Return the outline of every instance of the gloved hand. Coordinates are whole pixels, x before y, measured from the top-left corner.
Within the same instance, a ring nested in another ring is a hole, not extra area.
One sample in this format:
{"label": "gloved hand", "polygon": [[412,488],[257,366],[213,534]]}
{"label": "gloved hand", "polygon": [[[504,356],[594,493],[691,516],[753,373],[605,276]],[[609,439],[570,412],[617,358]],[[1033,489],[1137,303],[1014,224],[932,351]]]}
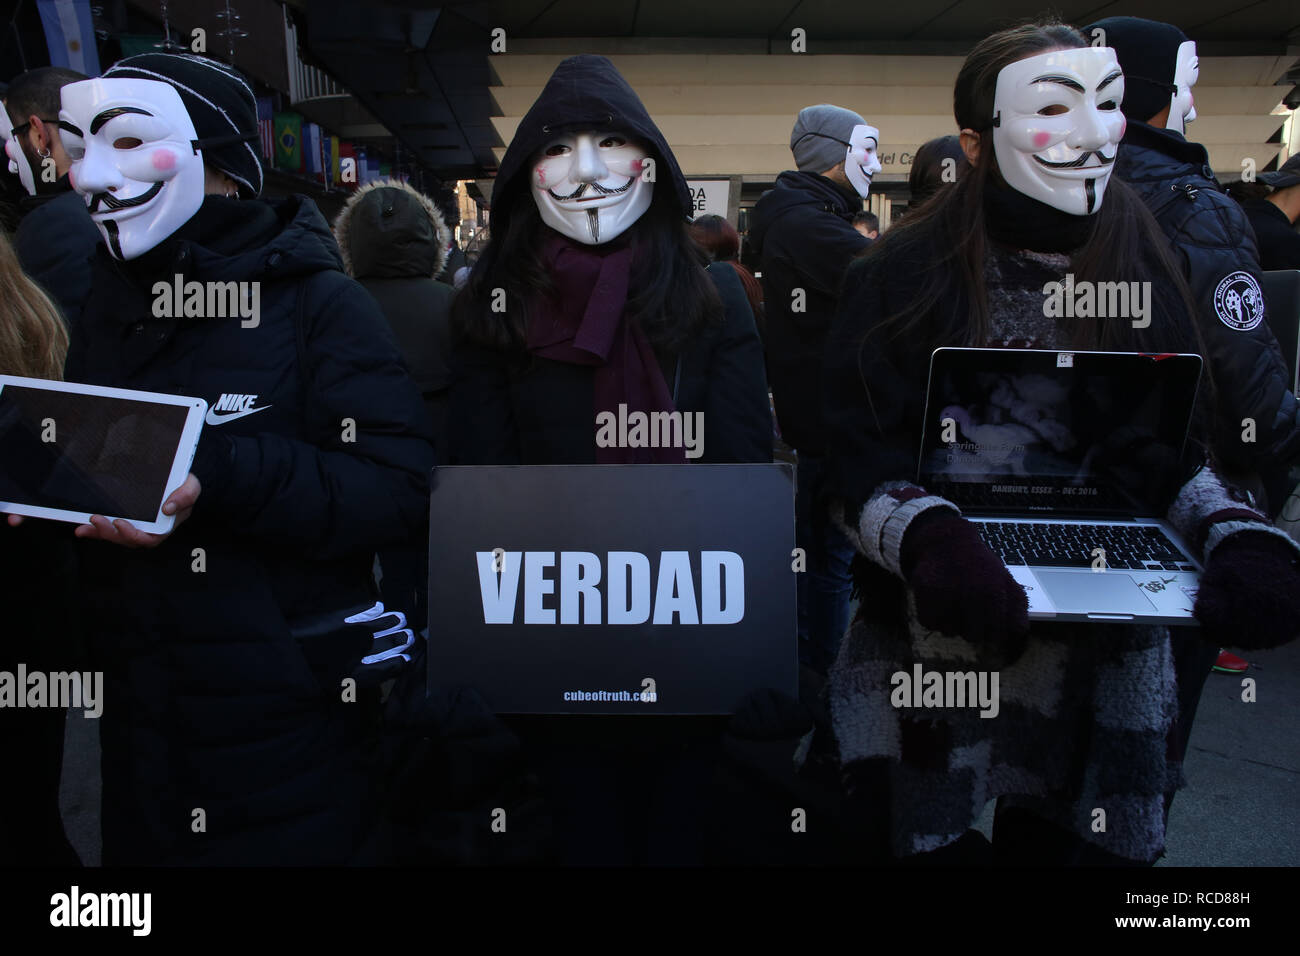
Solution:
{"label": "gloved hand", "polygon": [[363,657],[353,673],[359,685],[373,686],[398,675],[411,659],[410,650],[416,639],[414,632],[409,628],[404,613],[397,611],[386,611],[382,602],[376,602],[371,608],[344,618],[344,623],[362,625],[371,631],[372,641],[369,654]]}
{"label": "gloved hand", "polygon": [[1243,531],[1228,536],[1213,550],[1200,580],[1193,614],[1202,625],[1204,638],[1214,644],[1256,650],[1277,647],[1300,636],[1300,567],[1295,550],[1287,541],[1268,533]]}
{"label": "gloved hand", "polygon": [[1001,666],[1015,661],[1023,653],[1028,637],[1028,599],[1022,586],[1016,582],[997,555],[983,542],[975,526],[945,507],[927,511],[916,517],[908,527],[901,545],[900,568],[915,597],[918,619],[923,626],[945,634],[958,635],[984,648]]}

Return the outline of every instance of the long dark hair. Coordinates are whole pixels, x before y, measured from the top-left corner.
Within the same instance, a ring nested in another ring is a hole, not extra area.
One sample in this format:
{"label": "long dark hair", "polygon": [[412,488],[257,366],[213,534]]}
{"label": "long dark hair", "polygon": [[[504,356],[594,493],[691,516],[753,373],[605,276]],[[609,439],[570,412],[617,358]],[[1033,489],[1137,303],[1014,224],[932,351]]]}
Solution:
{"label": "long dark hair", "polygon": [[[975,46],[962,66],[954,87],[954,114],[959,128],[978,132],[981,146],[973,166],[881,237],[868,251],[865,259],[909,249],[923,252],[910,258],[923,260],[920,293],[893,315],[886,316],[876,330],[891,338],[918,334],[923,323],[934,345],[984,346],[990,336],[990,317],[984,271],[989,242],[984,209],[985,190],[993,183],[1004,185],[991,144],[997,75],[1007,64],[1051,50],[1088,47],[1086,39],[1073,27],[1051,20],[1018,25],[991,35]],[[1092,317],[1073,320],[1071,347],[1081,350],[1206,353],[1195,319],[1197,306],[1165,236],[1139,196],[1113,174],[1086,241],[1073,255],[1070,270],[1078,282],[1151,282],[1151,322],[1146,329],[1134,329],[1129,321]],[[1208,362],[1204,370],[1195,430],[1205,439],[1213,441],[1217,395]],[[872,348],[870,333],[861,348]]]}
{"label": "long dark hair", "polygon": [[[491,348],[505,350],[521,348],[525,343],[530,313],[538,297],[552,293],[553,285],[542,256],[546,227],[527,188],[527,175],[518,175],[492,209],[492,236],[452,308],[453,327],[463,339]],[[704,267],[706,259],[690,237],[670,182],[656,183],[649,209],[616,241],[631,241],[636,249],[630,278],[626,314],[629,320],[638,323],[653,346],[662,353],[676,351],[706,323],[722,321],[722,302]],[[507,300],[504,312],[490,309],[495,289],[503,289]]]}

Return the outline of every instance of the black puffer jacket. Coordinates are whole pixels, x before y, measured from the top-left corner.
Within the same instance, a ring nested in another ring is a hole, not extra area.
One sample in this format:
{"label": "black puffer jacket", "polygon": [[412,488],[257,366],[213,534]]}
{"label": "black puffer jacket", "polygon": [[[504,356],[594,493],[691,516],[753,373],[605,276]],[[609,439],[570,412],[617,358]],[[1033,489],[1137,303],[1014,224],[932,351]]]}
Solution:
{"label": "black puffer jacket", "polygon": [[[1260,269],[1255,236],[1240,206],[1223,193],[1209,165],[1205,147],[1187,141],[1179,134],[1130,119],[1114,171],[1140,193],[1174,247],[1199,306],[1198,323],[1218,389],[1224,428],[1229,440],[1220,443],[1220,452],[1231,466],[1267,470],[1300,457],[1300,406],[1289,390],[1286,364],[1266,321],[1262,296],[1248,302],[1260,288]],[[1258,429],[1255,443],[1240,442],[1244,418],[1253,418]]]}
{"label": "black puffer jacket", "polygon": [[[765,349],[774,405],[784,442],[808,454],[821,454],[825,444],[825,428],[820,407],[824,346],[835,310],[837,296],[848,264],[871,243],[851,226],[851,217],[861,206],[856,196],[821,175],[789,170],[780,174],[773,189],[764,194],[755,206],[750,221],[749,241],[761,258],[766,319]],[[795,311],[795,289],[804,290],[800,301],[803,311]]]}
{"label": "black puffer jacket", "polygon": [[334,227],[347,273],[361,283],[379,303],[395,335],[404,360],[423,397],[435,434],[435,444],[440,460],[446,460],[446,418],[450,380],[450,306],[455,289],[434,279],[446,264],[451,234],[434,202],[403,182],[380,178],[356,192],[336,218]]}
{"label": "black puffer jacket", "polygon": [[[204,486],[192,516],[155,550],[128,550],[93,540],[83,543],[83,583],[91,651],[107,682],[101,733],[104,752],[104,858],[106,863],[339,863],[353,858],[373,822],[375,699],[344,702],[341,681],[370,649],[370,636],[319,626],[373,600],[372,561],[377,548],[405,539],[425,523],[432,450],[420,400],[374,299],[342,272],[338,249],[317,207],[303,196],[270,203],[209,197],[194,218],[161,246],[133,262],[117,263],[102,248],[93,275],[93,294],[72,333],[67,380],[203,397],[211,407],[193,470]],[[260,322],[246,328],[241,318],[154,318],[152,284],[178,274],[191,281],[260,281]],[[244,409],[220,398],[234,395],[253,397]],[[204,810],[206,832],[195,832],[196,809]]]}
{"label": "black puffer jacket", "polygon": [[68,322],[74,320],[90,289],[90,260],[101,243],[101,235],[88,214],[84,197],[73,191],[66,175],[60,180],[58,193],[28,197],[20,205],[21,221],[14,237],[15,250],[25,272],[44,289],[59,306]]}

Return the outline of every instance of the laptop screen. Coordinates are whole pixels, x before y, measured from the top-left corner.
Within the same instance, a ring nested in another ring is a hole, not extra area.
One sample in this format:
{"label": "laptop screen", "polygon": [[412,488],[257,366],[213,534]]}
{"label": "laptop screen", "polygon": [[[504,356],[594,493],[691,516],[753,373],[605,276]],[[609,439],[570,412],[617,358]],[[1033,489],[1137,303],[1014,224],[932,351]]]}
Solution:
{"label": "laptop screen", "polygon": [[917,482],[931,492],[948,498],[965,510],[999,513],[1036,512],[1154,516],[1164,514],[1177,491],[1181,459],[1193,409],[1201,366],[1200,356],[1000,349],[942,348],[933,354]]}

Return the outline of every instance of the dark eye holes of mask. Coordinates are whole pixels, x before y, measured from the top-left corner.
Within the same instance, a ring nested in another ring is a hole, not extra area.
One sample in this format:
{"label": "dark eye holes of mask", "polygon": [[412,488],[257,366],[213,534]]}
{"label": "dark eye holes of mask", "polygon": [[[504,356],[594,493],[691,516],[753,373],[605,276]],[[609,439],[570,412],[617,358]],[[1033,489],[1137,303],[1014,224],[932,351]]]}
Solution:
{"label": "dark eye holes of mask", "polygon": [[[1053,104],[1038,110],[1038,115],[1050,116],[1059,115],[1070,111],[1070,107],[1063,104]],[[1098,110],[1111,111],[1118,109],[1119,105],[1117,101],[1112,99],[1098,104]]]}
{"label": "dark eye holes of mask", "polygon": [[[615,148],[627,145],[627,139],[617,136],[609,136],[602,139],[598,145],[603,148]],[[553,157],[563,155],[570,151],[571,148],[565,144],[557,143],[545,148],[544,155],[548,157]]]}

